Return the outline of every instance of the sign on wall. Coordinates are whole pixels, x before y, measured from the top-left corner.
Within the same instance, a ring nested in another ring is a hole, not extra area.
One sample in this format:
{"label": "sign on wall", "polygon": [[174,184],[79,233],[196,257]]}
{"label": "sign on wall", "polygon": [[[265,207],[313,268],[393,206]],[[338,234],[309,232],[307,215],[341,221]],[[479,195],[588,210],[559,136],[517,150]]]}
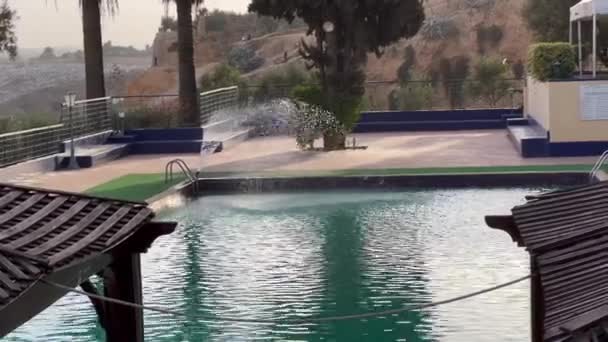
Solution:
{"label": "sign on wall", "polygon": [[580,88],[581,110],[581,120],[608,120],[608,85],[581,85]]}

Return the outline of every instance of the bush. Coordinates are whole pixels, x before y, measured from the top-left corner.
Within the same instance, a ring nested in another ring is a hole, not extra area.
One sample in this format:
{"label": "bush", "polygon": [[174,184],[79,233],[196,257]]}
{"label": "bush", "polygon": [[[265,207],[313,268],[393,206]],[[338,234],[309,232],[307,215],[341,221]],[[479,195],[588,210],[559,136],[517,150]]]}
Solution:
{"label": "bush", "polygon": [[432,86],[430,84],[420,83],[415,83],[395,89],[389,96],[389,108],[392,110],[415,110],[428,109],[432,106],[433,90]]}
{"label": "bush", "polygon": [[523,16],[527,23],[529,28],[535,33],[535,37],[540,41],[562,41],[568,39],[570,11],[570,8],[581,0],[527,0],[523,10]]}
{"label": "bush", "polygon": [[508,81],[506,81],[507,73],[507,68],[501,61],[488,59],[483,59],[475,66],[474,75],[475,80],[470,84],[468,89],[471,95],[484,99],[491,107],[495,107],[499,100],[508,94],[510,85]]}
{"label": "bush", "polygon": [[465,81],[470,72],[470,59],[465,56],[456,56],[450,59],[443,58],[440,60],[438,72],[443,84],[445,93],[449,100],[451,108],[462,108],[465,101],[465,94],[464,87]]}
{"label": "bush", "polygon": [[236,69],[226,64],[221,64],[210,73],[202,76],[199,81],[200,91],[208,91],[216,89],[238,85],[241,83],[241,76],[240,72]]}
{"label": "bush", "polygon": [[298,85],[292,90],[291,97],[296,101],[301,102],[322,107],[326,107],[323,93],[320,87],[316,85]]}
{"label": "bush", "polygon": [[411,78],[411,68],[415,65],[416,61],[416,52],[414,48],[409,44],[405,50],[404,56],[404,60],[398,70],[397,75],[398,79],[401,84],[408,82]]}
{"label": "bush", "polygon": [[55,113],[20,113],[20,114],[4,117],[0,117],[0,134],[10,132],[26,130],[47,126],[54,125],[59,123],[59,116]]}
{"label": "bush", "polygon": [[292,65],[285,68],[266,74],[259,80],[255,86],[252,86],[252,94],[256,102],[263,102],[278,98],[289,97],[297,86],[306,83],[312,83],[310,75],[306,72]]}
{"label": "bush", "polygon": [[525,66],[522,60],[518,60],[518,61],[512,64],[511,67],[511,71],[513,75],[514,78],[518,79],[522,79],[525,75]]}
{"label": "bush", "polygon": [[205,29],[209,32],[221,32],[225,30],[228,21],[229,13],[217,10],[215,10],[208,14],[205,19]]}
{"label": "bush", "polygon": [[576,56],[573,47],[568,43],[539,43],[531,46],[528,55],[528,70],[536,80],[545,81],[551,79],[563,79],[571,77],[576,68]]}
{"label": "bush", "polygon": [[312,105],[301,102],[296,104],[297,108],[289,121],[289,125],[296,135],[296,144],[302,149],[310,149],[314,148],[314,141],[322,137],[340,134],[344,134],[345,128],[336,118],[331,112],[318,106]]}
{"label": "bush", "polygon": [[233,67],[238,69],[240,72],[247,73],[253,71],[257,69],[263,65],[265,61],[262,57],[258,56],[253,48],[249,46],[238,46],[231,49],[228,55],[228,64]]}

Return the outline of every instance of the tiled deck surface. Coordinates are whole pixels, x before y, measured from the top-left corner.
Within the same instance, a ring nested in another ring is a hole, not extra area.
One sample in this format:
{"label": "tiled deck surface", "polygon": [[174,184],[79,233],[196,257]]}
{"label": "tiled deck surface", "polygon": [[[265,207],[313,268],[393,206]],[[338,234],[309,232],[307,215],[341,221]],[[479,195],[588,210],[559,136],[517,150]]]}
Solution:
{"label": "tiled deck surface", "polygon": [[202,171],[259,171],[365,169],[476,166],[543,165],[572,164],[593,164],[598,157],[522,159],[508,139],[504,130],[479,131],[366,134],[356,135],[357,145],[369,146],[368,150],[356,150],[329,152],[303,152],[298,150],[292,137],[283,137],[256,138],[242,143],[224,152],[202,158],[199,154],[181,155],[156,155],[134,156],[111,162],[91,169],[23,175],[17,179],[7,181],[54,189],[73,191],[83,191],[126,174],[143,173],[162,173],[167,162],[176,158],[182,158],[193,168],[202,168]]}

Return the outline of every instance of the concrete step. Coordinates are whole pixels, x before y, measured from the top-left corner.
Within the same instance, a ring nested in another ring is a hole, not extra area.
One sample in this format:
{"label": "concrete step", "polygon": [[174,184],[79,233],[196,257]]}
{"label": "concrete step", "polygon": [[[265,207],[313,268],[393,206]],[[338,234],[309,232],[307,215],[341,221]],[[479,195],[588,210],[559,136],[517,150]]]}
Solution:
{"label": "concrete step", "polygon": [[539,127],[531,125],[512,125],[508,127],[508,136],[518,150],[524,158],[548,157],[550,155],[548,138],[546,132]]}
{"label": "concrete step", "polygon": [[[88,168],[123,157],[129,153],[129,144],[110,144],[108,145],[88,145],[78,146],[75,150],[76,160],[80,168]],[[55,156],[55,168],[58,170],[65,169],[69,166],[70,152],[68,148],[68,151]]]}
{"label": "concrete step", "polygon": [[151,141],[190,141],[203,139],[203,129],[198,127],[193,128],[174,128],[152,129],[140,129],[126,130],[124,135],[135,137],[133,138],[136,142]]}
{"label": "concrete step", "polygon": [[173,140],[160,140],[156,141],[138,141],[130,144],[130,154],[160,154],[183,153],[200,153],[203,145],[203,140],[181,140],[177,141]]}
{"label": "concrete step", "polygon": [[524,118],[511,118],[507,119],[507,126],[526,126],[530,125],[530,123],[528,119]]}

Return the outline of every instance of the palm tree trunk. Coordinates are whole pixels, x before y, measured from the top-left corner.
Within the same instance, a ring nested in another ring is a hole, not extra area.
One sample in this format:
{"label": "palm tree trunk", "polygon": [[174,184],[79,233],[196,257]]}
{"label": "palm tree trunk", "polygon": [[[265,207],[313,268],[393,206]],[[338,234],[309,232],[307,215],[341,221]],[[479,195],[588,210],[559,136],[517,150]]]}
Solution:
{"label": "palm tree trunk", "polygon": [[97,0],[82,0],[82,9],[84,44],[85,69],[86,77],[86,98],[89,99],[102,97],[106,96],[104,76],[103,53],[102,42],[101,23],[100,2]]}
{"label": "palm tree trunk", "polygon": [[176,0],[178,23],[178,48],[179,70],[179,87],[180,109],[181,116],[180,119],[180,125],[194,127],[201,125],[200,112],[198,106],[198,98],[194,62],[194,48],[192,18],[192,0]]}

